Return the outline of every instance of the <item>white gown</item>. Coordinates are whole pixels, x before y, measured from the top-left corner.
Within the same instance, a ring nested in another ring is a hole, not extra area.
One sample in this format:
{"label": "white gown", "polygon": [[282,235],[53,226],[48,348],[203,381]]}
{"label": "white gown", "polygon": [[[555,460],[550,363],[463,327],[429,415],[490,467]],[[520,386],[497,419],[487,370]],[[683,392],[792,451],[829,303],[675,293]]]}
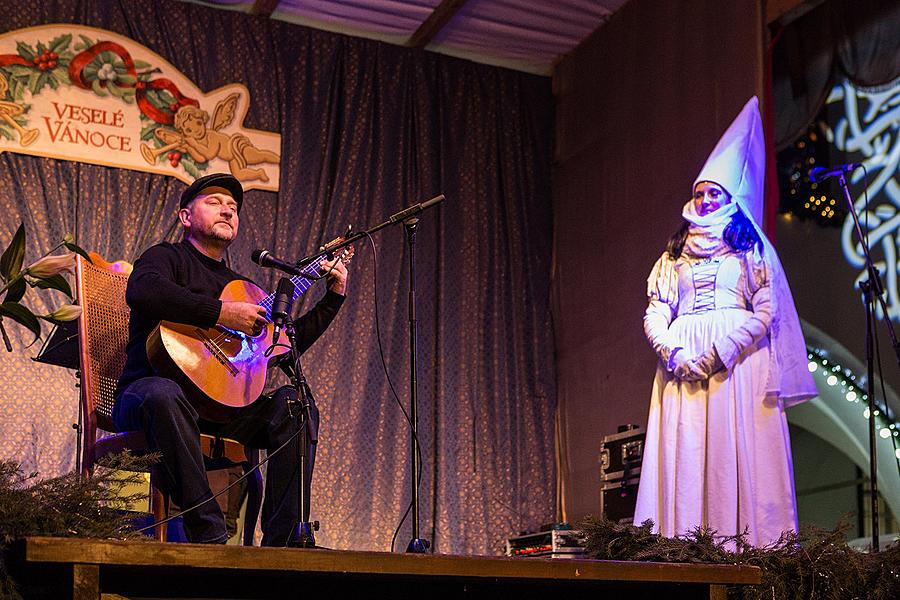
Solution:
{"label": "white gown", "polygon": [[[698,526],[708,526],[725,536],[749,530],[748,542],[758,546],[775,541],[784,530],[797,530],[797,520],[789,436],[782,401],[766,393],[770,348],[768,339],[770,294],[766,263],[756,250],[738,254],[729,252],[706,259],[683,255],[675,262],[664,253],[655,265],[648,282],[649,303],[644,323],[647,337],[660,356],[653,387],[635,518],[636,524],[652,518],[659,533],[669,537],[686,533]],[[674,378],[665,366],[670,350],[681,346],[690,358],[715,347],[725,367],[706,381],[684,382]]]}

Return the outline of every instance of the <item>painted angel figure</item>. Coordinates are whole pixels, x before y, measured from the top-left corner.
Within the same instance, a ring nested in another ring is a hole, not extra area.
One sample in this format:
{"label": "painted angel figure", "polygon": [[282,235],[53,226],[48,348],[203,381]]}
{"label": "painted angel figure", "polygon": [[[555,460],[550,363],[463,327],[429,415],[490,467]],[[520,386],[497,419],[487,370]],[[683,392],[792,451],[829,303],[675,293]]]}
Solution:
{"label": "painted angel figure", "polygon": [[279,155],[273,152],[255,147],[247,136],[239,133],[229,135],[219,131],[233,122],[240,95],[234,92],[217,104],[214,110],[211,127],[207,127],[210,113],[197,107],[189,105],[182,106],[175,115],[175,127],[179,133],[161,129],[156,130],[156,135],[165,142],[171,144],[178,144],[177,149],[188,154],[196,161],[201,163],[216,158],[220,158],[228,163],[231,172],[239,181],[261,180],[265,182],[270,181],[264,169],[249,167],[262,163],[278,163],[280,159]]}

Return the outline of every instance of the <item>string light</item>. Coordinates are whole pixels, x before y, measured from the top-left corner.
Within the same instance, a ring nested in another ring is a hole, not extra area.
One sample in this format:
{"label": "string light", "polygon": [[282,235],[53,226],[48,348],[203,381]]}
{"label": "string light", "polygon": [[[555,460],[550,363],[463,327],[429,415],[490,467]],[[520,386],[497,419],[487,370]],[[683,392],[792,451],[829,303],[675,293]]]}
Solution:
{"label": "string light", "polygon": [[[815,373],[821,370],[826,384],[831,387],[840,386],[847,402],[867,404],[868,396],[856,383],[857,377],[851,370],[825,358],[825,351],[808,347],[808,369],[810,373]],[[898,437],[900,437],[900,429],[886,406],[877,406],[871,414],[875,417],[877,434],[883,439],[891,439],[894,445],[894,453],[897,460],[900,465],[900,448],[898,448]],[[863,419],[867,420],[871,417],[869,409],[866,405],[860,413]],[[836,374],[840,374],[843,378],[839,380]]]}

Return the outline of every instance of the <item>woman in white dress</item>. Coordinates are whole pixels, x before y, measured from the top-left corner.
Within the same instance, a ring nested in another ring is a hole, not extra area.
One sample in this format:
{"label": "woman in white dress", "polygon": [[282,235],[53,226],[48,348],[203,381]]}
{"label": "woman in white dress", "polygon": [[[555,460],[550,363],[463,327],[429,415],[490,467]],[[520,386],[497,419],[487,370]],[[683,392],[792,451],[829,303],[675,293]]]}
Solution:
{"label": "woman in white dress", "polygon": [[654,381],[635,518],[636,524],[651,518],[658,532],[667,536],[684,534],[697,527],[710,527],[725,536],[747,531],[750,544],[761,545],[777,540],[783,531],[798,528],[790,446],[784,408],[816,395],[794,304],[778,256],[759,226],[762,209],[765,156],[757,99],[752,97],[718,143],[694,183],[693,196],[683,207],[684,222],[652,269],[648,282],[648,306],[644,319],[645,334],[660,359]]}

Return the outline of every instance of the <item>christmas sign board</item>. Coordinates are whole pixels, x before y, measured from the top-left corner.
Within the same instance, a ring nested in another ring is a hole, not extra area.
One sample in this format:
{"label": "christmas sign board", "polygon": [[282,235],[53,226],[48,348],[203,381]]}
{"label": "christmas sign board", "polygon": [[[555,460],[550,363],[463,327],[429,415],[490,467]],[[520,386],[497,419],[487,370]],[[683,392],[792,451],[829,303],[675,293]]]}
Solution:
{"label": "christmas sign board", "polygon": [[170,175],[188,183],[205,174],[230,171],[247,189],[278,190],[281,135],[242,127],[249,106],[250,96],[247,87],[235,82],[205,94],[162,57],[126,37],[105,30],[70,24],[56,24],[0,33],[0,150]]}

